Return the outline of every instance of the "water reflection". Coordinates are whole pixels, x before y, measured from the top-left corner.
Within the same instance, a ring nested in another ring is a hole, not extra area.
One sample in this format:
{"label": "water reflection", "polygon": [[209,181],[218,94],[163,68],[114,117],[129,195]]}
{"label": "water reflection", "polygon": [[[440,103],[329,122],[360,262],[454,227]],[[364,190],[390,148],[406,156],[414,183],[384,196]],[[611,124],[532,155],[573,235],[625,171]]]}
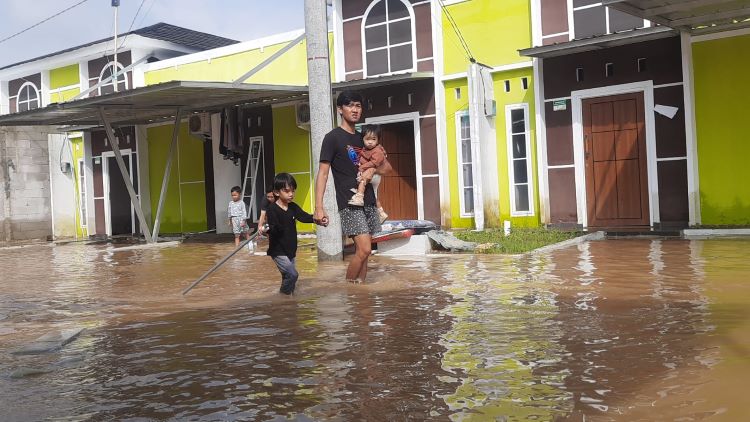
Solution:
{"label": "water reflection", "polygon": [[[339,264],[319,264],[308,248],[301,253],[299,293],[293,298],[278,297],[278,274],[268,257],[241,255],[184,298],[180,290],[227,251],[226,245],[190,244],[164,249],[113,251],[105,246],[73,246],[14,249],[0,251],[0,381],[0,420],[106,420],[131,418],[197,420],[609,420],[699,419],[741,420],[750,410],[743,387],[750,374],[750,299],[748,241],[619,240],[587,243],[549,253],[516,257],[456,255],[411,259],[375,258],[370,285],[357,286],[340,283],[344,268]],[[78,327],[87,329],[77,340],[60,350],[41,355],[17,355],[11,353],[45,332]]]}

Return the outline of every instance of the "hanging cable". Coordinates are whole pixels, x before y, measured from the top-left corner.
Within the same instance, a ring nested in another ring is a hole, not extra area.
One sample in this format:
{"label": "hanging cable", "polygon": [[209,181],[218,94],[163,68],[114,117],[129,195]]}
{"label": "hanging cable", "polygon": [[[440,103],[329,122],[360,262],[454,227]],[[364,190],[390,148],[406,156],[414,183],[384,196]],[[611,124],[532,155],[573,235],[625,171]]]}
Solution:
{"label": "hanging cable", "polygon": [[0,39],[0,44],[11,39],[28,31],[70,10],[88,1],[89,0],[80,0],[79,2],[43,20],[20,31],[5,38]]}
{"label": "hanging cable", "polygon": [[141,2],[135,14],[127,31],[126,32],[125,36],[117,49],[121,49],[124,45],[127,39],[128,38],[138,16],[146,0],[141,0]]}
{"label": "hanging cable", "polygon": [[455,20],[452,16],[442,0],[437,0],[446,17],[452,27],[454,32],[459,40],[467,58],[469,61],[474,62],[476,61],[470,50],[468,44],[461,33]]}

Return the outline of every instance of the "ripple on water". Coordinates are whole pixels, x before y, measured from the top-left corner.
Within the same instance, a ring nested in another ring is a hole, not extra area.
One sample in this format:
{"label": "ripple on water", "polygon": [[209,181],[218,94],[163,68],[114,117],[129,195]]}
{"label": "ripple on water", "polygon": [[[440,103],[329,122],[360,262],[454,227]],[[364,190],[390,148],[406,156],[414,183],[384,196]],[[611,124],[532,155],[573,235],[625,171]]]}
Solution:
{"label": "ripple on water", "polygon": [[[64,417],[99,420],[128,418],[229,420],[324,419],[541,420],[596,418],[619,420],[730,418],[750,412],[741,387],[750,375],[748,332],[750,288],[745,282],[750,271],[745,252],[750,242],[623,240],[587,243],[541,255],[519,257],[451,255],[414,260],[374,257],[370,284],[355,286],[334,282],[342,276],[342,265],[318,264],[309,250],[301,253],[299,291],[293,299],[277,296],[279,276],[268,257],[241,255],[184,298],[178,292],[228,250],[227,244],[187,244],[176,248],[111,252],[99,247],[76,245],[2,251],[0,269],[6,276],[0,286],[0,352],[5,352],[44,332],[70,325],[88,327],[81,337],[60,351],[39,356],[13,356],[0,360],[0,420],[20,420]],[[30,376],[11,377],[26,370]]]}

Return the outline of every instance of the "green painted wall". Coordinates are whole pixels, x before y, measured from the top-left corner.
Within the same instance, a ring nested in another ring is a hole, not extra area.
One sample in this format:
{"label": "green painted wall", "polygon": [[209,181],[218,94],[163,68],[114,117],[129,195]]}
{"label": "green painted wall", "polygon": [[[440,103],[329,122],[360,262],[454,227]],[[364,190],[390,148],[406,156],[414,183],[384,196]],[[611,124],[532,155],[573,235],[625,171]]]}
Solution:
{"label": "green painted wall", "polygon": [[[497,106],[497,114],[495,121],[497,148],[498,176],[500,214],[497,221],[510,220],[512,226],[531,227],[540,225],[535,132],[535,114],[532,69],[528,68],[496,73],[493,75],[495,98]],[[532,175],[531,187],[533,191],[534,216],[511,217],[509,166],[507,146],[505,106],[515,104],[528,103]],[[446,114],[446,134],[448,154],[448,163],[450,194],[450,226],[454,228],[470,228],[474,226],[473,218],[462,218],[460,212],[458,157],[456,125],[456,113],[468,110],[468,87],[466,78],[445,82]],[[528,78],[528,89],[524,90],[520,82],[523,77]],[[510,82],[511,90],[506,93],[504,87],[506,79]],[[461,89],[461,99],[456,98],[455,88]],[[490,225],[490,219],[486,219],[486,225]]]}
{"label": "green painted wall", "polygon": [[[76,196],[76,212],[75,217],[76,233],[78,238],[83,238],[88,236],[88,232],[87,227],[84,227],[86,223],[81,220],[81,211],[80,194],[81,190],[78,160],[84,158],[84,144],[82,136],[77,136],[75,137],[70,137],[71,148],[73,163],[73,170],[75,179],[74,184],[74,188]],[[84,175],[91,177],[90,173]]]}
{"label": "green painted wall", "polygon": [[77,64],[67,66],[50,70],[49,76],[50,78],[50,89],[55,89],[68,86],[79,84],[79,65]]}
{"label": "green painted wall", "polygon": [[[531,25],[530,2],[526,0],[472,0],[447,6],[447,10],[456,22],[461,34],[469,46],[472,54],[478,61],[489,66],[496,66],[527,61],[532,59],[518,55],[518,49],[531,46]],[[467,72],[469,62],[456,34],[444,12],[442,19],[444,52],[444,73],[449,74]]]}
{"label": "green painted wall", "polygon": [[693,43],[694,76],[701,217],[701,223],[705,225],[750,225],[750,174],[750,167],[747,163],[750,152],[750,145],[747,124],[750,94],[750,35]]}
{"label": "green painted wall", "polygon": [[[258,49],[254,49],[226,56],[171,67],[147,72],[145,76],[146,84],[150,85],[175,80],[206,81],[213,81],[232,82],[268,58],[288,44],[286,42]],[[302,41],[244,82],[252,83],[307,86],[306,42]],[[330,51],[331,65],[331,75],[335,74],[333,50],[331,47]],[[329,44],[333,46],[333,37],[329,34]]]}
{"label": "green painted wall", "polygon": [[[311,168],[310,143],[309,132],[296,127],[295,106],[286,106],[273,108],[273,116],[274,130],[273,134],[274,146],[274,166],[276,173],[287,172],[292,174],[297,182],[298,187],[296,192],[294,201],[306,211],[312,213],[314,198]],[[314,225],[298,223],[298,231],[314,232]]]}
{"label": "green painted wall", "polygon": [[50,103],[57,103],[67,101],[71,99],[80,93],[80,88],[74,88],[66,90],[50,93]]}
{"label": "green painted wall", "polygon": [[[187,123],[181,123],[180,128],[178,146],[178,151],[173,160],[171,169],[167,195],[165,199],[160,228],[160,233],[177,233],[207,231],[207,224],[203,142],[189,134]],[[149,155],[149,180],[152,220],[156,216],[161,186],[172,136],[173,125],[164,125],[147,128]]]}

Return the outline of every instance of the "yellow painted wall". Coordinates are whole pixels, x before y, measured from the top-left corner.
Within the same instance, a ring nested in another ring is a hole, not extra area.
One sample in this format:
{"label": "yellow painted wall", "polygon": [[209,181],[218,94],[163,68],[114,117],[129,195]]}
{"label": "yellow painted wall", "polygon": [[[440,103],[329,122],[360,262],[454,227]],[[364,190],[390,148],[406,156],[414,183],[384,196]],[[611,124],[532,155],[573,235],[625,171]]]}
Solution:
{"label": "yellow painted wall", "polygon": [[71,89],[50,93],[50,103],[57,103],[66,101],[70,100],[81,92],[79,88],[73,88]]}
{"label": "yellow painted wall", "polygon": [[[84,144],[82,136],[69,137],[73,161],[73,171],[75,179],[74,186],[75,186],[76,202],[76,211],[75,216],[76,234],[78,238],[84,238],[88,236],[89,232],[86,226],[86,222],[82,221],[81,214],[81,194],[80,175],[78,161],[79,160],[84,158]],[[92,175],[87,173],[84,177],[92,177]],[[87,193],[86,192],[88,198],[92,193]],[[87,210],[88,213],[94,212],[91,210]]]}
{"label": "yellow painted wall", "polygon": [[[229,82],[233,81],[258,65],[288,44],[284,42],[259,49],[255,49],[226,56],[199,61],[147,72],[145,76],[146,84],[149,85],[176,80]],[[307,85],[306,41],[303,41],[276,59],[246,81],[245,83],[288,85]],[[329,35],[331,74],[335,74],[332,35]]]}
{"label": "yellow painted wall", "polygon": [[[309,132],[296,127],[295,106],[275,107],[273,113],[274,130],[273,134],[274,144],[274,166],[276,173],[286,172],[292,174],[297,182],[297,188],[294,201],[306,211],[312,213],[314,201]],[[313,224],[307,224],[297,223],[298,230],[302,232],[311,232],[315,230]]]}
{"label": "yellow painted wall", "polygon": [[[447,6],[448,11],[455,21],[461,34],[469,46],[471,54],[480,62],[491,67],[521,62],[531,61],[531,59],[520,55],[517,50],[531,46],[531,25],[530,0],[472,0]],[[444,12],[442,19],[444,52],[444,73],[449,74],[467,72],[469,62],[456,34]]]}
{"label": "yellow painted wall", "polygon": [[[514,227],[531,227],[540,225],[536,157],[534,92],[533,89],[532,68],[527,68],[497,73],[493,74],[494,90],[497,109],[495,120],[498,172],[499,202],[500,215],[493,220],[501,226],[503,220],[509,220]],[[507,143],[505,109],[506,105],[528,103],[530,158],[532,169],[532,179],[529,187],[533,190],[532,200],[534,211],[534,216],[511,217],[509,165]],[[456,113],[468,111],[468,83],[466,78],[445,82],[446,114],[446,135],[448,155],[448,177],[450,189],[450,228],[474,228],[474,218],[462,218],[460,213],[458,152],[456,126]],[[523,77],[528,78],[528,89],[524,90],[520,82]],[[511,88],[510,92],[504,92],[505,79],[510,81]],[[493,219],[487,217],[484,222],[488,227],[492,226]],[[461,89],[461,99],[456,98],[455,88]]]}
{"label": "yellow painted wall", "polygon": [[54,89],[79,84],[79,65],[77,64],[67,66],[50,70],[49,76],[50,80],[50,89]]}
{"label": "yellow painted wall", "polygon": [[[207,229],[207,225],[203,141],[189,134],[187,123],[182,123],[180,128],[177,153],[173,159],[167,193],[161,218],[160,233],[178,233],[203,231]],[[154,126],[147,129],[149,156],[150,189],[152,212],[152,218],[155,218],[170,144],[172,139],[173,125]]]}

